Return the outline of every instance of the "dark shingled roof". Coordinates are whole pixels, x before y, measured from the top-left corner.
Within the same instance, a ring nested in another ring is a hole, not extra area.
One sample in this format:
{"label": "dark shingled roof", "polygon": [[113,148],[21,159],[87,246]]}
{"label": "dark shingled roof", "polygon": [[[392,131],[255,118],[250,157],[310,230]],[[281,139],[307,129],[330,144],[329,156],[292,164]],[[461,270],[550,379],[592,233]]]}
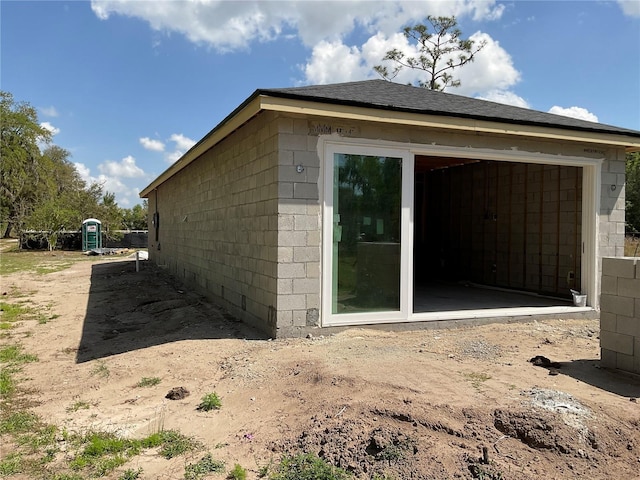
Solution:
{"label": "dark shingled roof", "polygon": [[380,80],[368,80],[355,82],[287,88],[257,90],[254,95],[264,95],[333,104],[346,105],[397,111],[456,117],[524,125],[529,125],[640,137],[640,131],[628,129],[517,107],[406,85]]}

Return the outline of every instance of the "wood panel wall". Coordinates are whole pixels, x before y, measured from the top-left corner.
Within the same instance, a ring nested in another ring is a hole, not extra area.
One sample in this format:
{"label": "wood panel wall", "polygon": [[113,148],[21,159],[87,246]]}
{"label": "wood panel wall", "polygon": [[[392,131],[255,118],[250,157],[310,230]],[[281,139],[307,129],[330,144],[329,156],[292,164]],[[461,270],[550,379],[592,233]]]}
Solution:
{"label": "wood panel wall", "polygon": [[570,297],[570,287],[579,290],[580,278],[582,168],[576,167],[497,162],[478,162],[469,164],[416,172],[415,269],[417,281],[439,279],[455,281],[465,281],[566,297]]}

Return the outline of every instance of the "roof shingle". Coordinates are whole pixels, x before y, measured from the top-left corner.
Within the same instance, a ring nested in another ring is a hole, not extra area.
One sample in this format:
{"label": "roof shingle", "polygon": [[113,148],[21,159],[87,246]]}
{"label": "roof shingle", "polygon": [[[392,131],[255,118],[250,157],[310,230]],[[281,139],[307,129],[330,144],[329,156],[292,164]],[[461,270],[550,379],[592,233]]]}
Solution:
{"label": "roof shingle", "polygon": [[384,80],[369,80],[335,84],[257,90],[255,94],[311,101],[417,113],[458,117],[526,125],[542,126],[565,129],[618,134],[640,137],[640,131],[622,128],[503,104],[391,82]]}

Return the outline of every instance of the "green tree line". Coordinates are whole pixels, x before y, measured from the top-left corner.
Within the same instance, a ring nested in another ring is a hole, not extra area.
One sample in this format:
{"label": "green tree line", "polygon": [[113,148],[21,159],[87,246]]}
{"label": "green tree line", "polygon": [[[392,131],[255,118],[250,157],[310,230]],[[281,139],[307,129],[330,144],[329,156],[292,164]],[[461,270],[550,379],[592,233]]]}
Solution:
{"label": "green tree line", "polygon": [[626,190],[625,194],[626,206],[626,233],[640,234],[640,152],[627,154],[626,161]]}
{"label": "green tree line", "polygon": [[36,109],[26,102],[16,102],[11,93],[0,91],[0,208],[2,223],[2,237],[19,236],[23,231],[31,230],[44,232],[51,245],[55,245],[55,239],[62,230],[78,230],[84,219],[93,217],[101,220],[103,229],[107,236],[113,236],[116,230],[127,229],[147,229],[147,211],[146,202],[129,209],[120,208],[116,203],[114,194],[103,190],[103,185],[96,183],[86,184],[70,159],[70,152],[51,143],[51,134],[39,124]]}

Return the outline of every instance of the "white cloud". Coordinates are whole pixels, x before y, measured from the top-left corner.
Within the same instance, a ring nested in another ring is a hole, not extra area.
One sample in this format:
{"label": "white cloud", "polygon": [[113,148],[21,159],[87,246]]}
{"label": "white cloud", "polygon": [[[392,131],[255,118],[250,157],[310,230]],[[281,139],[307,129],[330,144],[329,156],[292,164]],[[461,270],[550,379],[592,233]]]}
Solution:
{"label": "white cloud", "polygon": [[60,129],[52,125],[51,123],[47,122],[41,122],[40,126],[50,132],[53,137],[59,133],[60,133]]}
{"label": "white cloud", "polygon": [[50,117],[58,117],[59,114],[54,106],[49,106],[51,107],[40,107],[39,110],[42,114],[42,115]]}
{"label": "white cloud", "polygon": [[140,144],[147,150],[160,152],[164,151],[165,147],[164,143],[158,140],[152,139],[148,137],[143,137],[139,139]]}
{"label": "white cloud", "polygon": [[[197,143],[197,142],[181,133],[175,133],[171,134],[167,142],[173,144],[172,147],[159,140],[152,139],[148,137],[143,137],[139,139],[140,144],[146,149],[151,151],[164,152],[169,148],[165,155],[165,158],[168,163],[173,163],[179,159],[190,149]],[[107,161],[102,168],[106,168]]]}
{"label": "white cloud", "polygon": [[181,150],[188,151],[197,142],[187,137],[182,134],[171,134],[170,140],[176,143],[176,148]]}
{"label": "white cloud", "polygon": [[177,150],[166,155],[166,161],[171,164],[175,163],[175,162],[181,158],[184,153]]}
{"label": "white cloud", "polygon": [[104,193],[109,192],[115,194],[118,205],[125,208],[139,203],[139,195],[140,190],[137,186],[131,185],[127,182],[132,178],[145,178],[150,181],[149,175],[145,174],[142,169],[135,165],[135,159],[130,156],[124,158],[119,162],[106,161],[98,165],[98,169],[101,173],[96,176],[92,175],[90,168],[84,164],[76,161],[74,165],[80,176],[88,185],[94,184],[98,184],[102,186]]}
{"label": "white cloud", "polygon": [[78,162],[74,162],[74,165],[80,176],[86,183],[93,183],[89,180],[91,179],[90,170],[87,166],[82,163]]}
{"label": "white cloud", "polygon": [[617,4],[618,3],[622,10],[625,15],[633,17],[640,17],[640,0],[618,0]]}
{"label": "white cloud", "polygon": [[475,97],[476,98],[513,106],[524,108],[531,108],[527,101],[513,92],[506,90],[490,90],[483,94]]}
{"label": "white cloud", "polygon": [[389,35],[400,30],[405,24],[422,20],[429,14],[437,16],[468,16],[476,20],[494,20],[501,17],[505,7],[494,0],[421,0],[384,1],[354,0],[327,4],[319,1],[243,1],[203,0],[188,2],[151,2],[135,0],[92,0],[92,9],[98,18],[106,20],[112,15],[122,15],[138,18],[148,22],[153,30],[165,32],[176,32],[183,35],[193,43],[207,45],[223,52],[249,48],[253,41],[266,42],[282,36],[297,35],[306,46],[313,46],[323,40],[333,42],[344,37],[359,26],[372,33],[381,31]]}
{"label": "white cloud", "polygon": [[506,90],[516,85],[521,80],[521,74],[514,66],[511,56],[502,48],[498,42],[485,33],[477,32],[469,37],[477,43],[484,41],[486,45],[475,57],[474,61],[459,69],[457,73],[462,83],[460,88],[455,89],[455,94],[470,95],[493,90]]}
{"label": "white cloud", "polygon": [[167,153],[166,158],[167,163],[173,163],[182,157],[196,142],[182,134],[172,134],[169,140],[175,143],[175,147],[173,151]]}
{"label": "white cloud", "polygon": [[[427,15],[466,17],[478,21],[496,20],[502,17],[506,6],[495,0],[394,0],[353,0],[338,2],[302,1],[267,1],[251,0],[232,2],[220,0],[200,0],[188,2],[152,2],[133,0],[92,0],[92,10],[99,19],[106,20],[115,15],[134,17],[146,21],[155,32],[181,34],[194,44],[208,46],[223,53],[248,48],[255,42],[266,42],[279,38],[297,38],[312,51],[305,64],[299,66],[305,78],[299,84],[319,84],[379,78],[373,70],[390,48],[398,48],[415,57],[417,53],[401,33],[403,26],[423,22]],[[481,95],[493,90],[507,91],[520,80],[520,74],[515,68],[509,54],[486,33],[478,32],[470,37],[478,42],[486,40],[487,46],[476,56],[476,61],[455,72],[462,81],[462,87],[451,91],[463,95]],[[170,138],[177,147],[166,154],[167,161],[174,162],[194,143],[182,144],[177,134]],[[400,83],[415,83],[421,76],[419,71],[406,69],[394,80]],[[149,150],[161,151],[162,142],[144,137],[139,142]],[[368,38],[362,43],[348,43],[344,40],[353,32],[364,33]]]}
{"label": "white cloud", "polygon": [[[341,41],[321,42],[315,46],[310,59],[302,68],[305,75],[305,83],[318,84],[334,83],[372,78],[380,78],[373,71],[374,66],[383,63],[381,60],[387,51],[396,48],[408,56],[417,57],[419,53],[415,46],[409,43],[403,34],[397,33],[387,36],[379,32],[368,39],[361,47],[344,45]],[[469,37],[477,43],[486,42],[485,47],[475,56],[475,61],[455,70],[454,77],[461,79],[461,87],[446,91],[462,95],[478,95],[486,97],[492,91],[507,91],[519,82],[521,75],[519,71],[515,69],[511,56],[502,48],[498,42],[485,33],[478,32]],[[393,80],[404,84],[409,83],[414,84],[426,78],[424,71],[405,68]],[[502,103],[515,102],[521,106],[524,100],[517,101],[514,93],[509,99],[507,95],[502,96]],[[389,64],[389,71],[394,68]]]}
{"label": "white cloud", "polygon": [[329,42],[325,41],[320,41],[313,49],[312,56],[310,60],[303,68],[307,83],[318,84],[336,83],[362,79],[368,77],[372,77],[373,73],[367,63],[361,51],[355,46],[349,47],[345,45],[340,41]]}
{"label": "white cloud", "polygon": [[[104,192],[108,192],[115,193],[118,198],[121,194],[128,194],[128,188],[121,180],[115,177],[111,177],[103,173],[102,173],[97,176],[92,175],[89,167],[82,163],[77,162],[73,163],[80,176],[88,185],[95,184],[101,184]],[[102,170],[101,165],[98,168]]]}
{"label": "white cloud", "polygon": [[594,114],[590,112],[586,109],[581,107],[574,106],[567,108],[556,106],[552,106],[548,112],[550,113],[592,122],[598,122],[598,117]]}
{"label": "white cloud", "polygon": [[110,161],[106,161],[98,166],[98,168],[103,174],[114,177],[129,178],[140,178],[145,176],[144,171],[136,165],[134,157],[129,155],[121,160],[120,162]]}

